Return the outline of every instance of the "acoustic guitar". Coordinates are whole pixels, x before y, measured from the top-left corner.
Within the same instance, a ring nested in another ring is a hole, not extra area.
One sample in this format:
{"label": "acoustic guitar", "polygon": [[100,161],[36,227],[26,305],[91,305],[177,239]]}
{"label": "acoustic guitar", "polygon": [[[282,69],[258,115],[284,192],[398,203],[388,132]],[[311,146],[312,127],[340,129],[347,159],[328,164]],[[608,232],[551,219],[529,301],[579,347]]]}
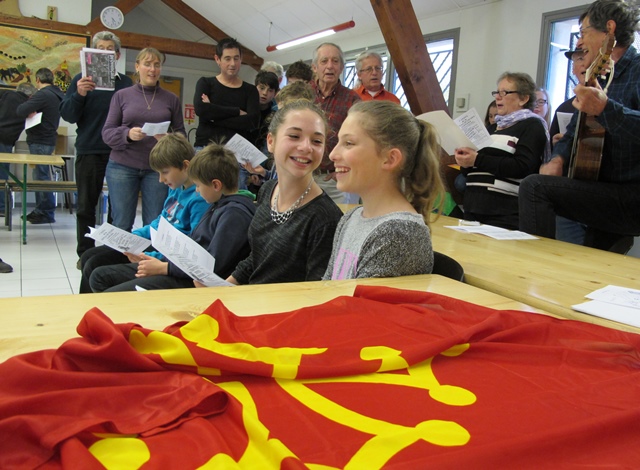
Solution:
{"label": "acoustic guitar", "polygon": [[[594,181],[598,179],[602,156],[605,133],[605,129],[596,121],[596,117],[579,111],[568,172],[568,176],[573,179]],[[616,42],[613,34],[608,33],[598,55],[586,72],[585,79],[585,86],[596,86],[598,76],[602,75],[608,68],[611,54]]]}

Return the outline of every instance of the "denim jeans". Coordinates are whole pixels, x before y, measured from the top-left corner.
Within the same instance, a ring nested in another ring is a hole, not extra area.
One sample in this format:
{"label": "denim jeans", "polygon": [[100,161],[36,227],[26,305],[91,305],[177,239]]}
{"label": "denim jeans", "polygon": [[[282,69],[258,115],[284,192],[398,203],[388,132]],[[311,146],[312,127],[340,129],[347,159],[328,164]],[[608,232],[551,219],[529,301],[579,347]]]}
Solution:
{"label": "denim jeans", "polygon": [[528,176],[521,182],[519,192],[520,230],[536,235],[552,238],[556,236],[556,215],[576,221],[588,227],[584,245],[607,250],[618,238],[640,235],[640,183],[615,183],[583,181],[562,177],[536,174]]}
{"label": "denim jeans", "polygon": [[[10,163],[0,163],[0,180],[5,180],[9,179],[8,172],[10,168]],[[13,145],[9,145],[0,143],[0,153],[13,153]],[[0,216],[4,215],[5,206],[4,193],[4,186],[2,189],[2,196],[0,196]]]}
{"label": "denim jeans", "polygon": [[584,225],[572,220],[557,215],[556,220],[556,238],[557,240],[579,245],[583,245],[585,238],[586,228]]}
{"label": "denim jeans", "polygon": [[143,225],[148,225],[161,214],[168,191],[168,187],[164,184],[159,182],[159,176],[155,171],[138,169],[125,166],[110,160],[107,165],[106,176],[109,192],[109,199],[114,226],[130,232],[135,220],[139,192],[142,192],[142,217]]}
{"label": "denim jeans", "polygon": [[[50,221],[55,221],[55,197],[53,192],[35,192],[36,202],[36,206],[33,213],[37,215],[47,217]],[[35,165],[32,175],[33,180],[38,181],[52,181],[52,170],[50,165]],[[40,144],[28,144],[29,148],[31,154],[44,155],[52,155],[56,146]]]}

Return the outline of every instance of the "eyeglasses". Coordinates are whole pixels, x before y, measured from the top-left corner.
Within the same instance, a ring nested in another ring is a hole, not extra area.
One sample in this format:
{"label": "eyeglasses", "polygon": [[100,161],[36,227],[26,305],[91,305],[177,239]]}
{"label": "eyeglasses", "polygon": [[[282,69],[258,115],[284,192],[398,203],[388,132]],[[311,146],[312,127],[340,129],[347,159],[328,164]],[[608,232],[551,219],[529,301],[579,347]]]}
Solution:
{"label": "eyeglasses", "polygon": [[499,96],[503,98],[507,95],[514,93],[518,93],[518,91],[509,91],[502,90],[498,91],[492,91],[491,94],[494,98],[497,98]]}
{"label": "eyeglasses", "polygon": [[374,70],[378,72],[382,72],[383,71],[383,67],[379,66],[371,66],[360,70],[362,71],[360,72],[366,73],[368,74],[373,72]]}
{"label": "eyeglasses", "polygon": [[547,100],[541,99],[534,101],[534,105],[538,106],[542,106],[546,104],[547,104]]}
{"label": "eyeglasses", "polygon": [[583,38],[586,30],[589,29],[593,29],[593,26],[587,26],[585,27],[580,29],[578,35],[578,39],[579,39]]}

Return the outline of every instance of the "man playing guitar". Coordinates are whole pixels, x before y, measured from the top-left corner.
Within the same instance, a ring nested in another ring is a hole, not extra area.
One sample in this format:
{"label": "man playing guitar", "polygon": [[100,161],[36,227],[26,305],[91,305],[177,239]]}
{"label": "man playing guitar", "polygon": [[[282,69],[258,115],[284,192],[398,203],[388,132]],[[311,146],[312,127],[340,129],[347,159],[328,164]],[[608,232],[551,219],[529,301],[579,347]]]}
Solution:
{"label": "man playing guitar", "polygon": [[[594,118],[605,130],[601,165],[597,181],[585,181],[561,176],[571,157],[578,112],[574,115],[563,138],[554,146],[552,158],[540,167],[540,175],[530,175],[521,182],[519,195],[520,213],[520,230],[549,238],[555,237],[555,216],[559,215],[580,222],[588,227],[584,245],[619,252],[626,252],[632,245],[634,236],[640,235],[640,55],[632,45],[640,18],[638,7],[630,0],[596,0],[580,18],[580,38],[576,47],[584,50],[585,63],[592,63],[602,56],[601,49],[609,34],[614,34],[616,42],[611,54],[613,76],[599,82],[595,80],[593,86],[579,85],[574,89],[576,96],[573,102],[576,109]],[[601,86],[610,78],[607,94]]]}

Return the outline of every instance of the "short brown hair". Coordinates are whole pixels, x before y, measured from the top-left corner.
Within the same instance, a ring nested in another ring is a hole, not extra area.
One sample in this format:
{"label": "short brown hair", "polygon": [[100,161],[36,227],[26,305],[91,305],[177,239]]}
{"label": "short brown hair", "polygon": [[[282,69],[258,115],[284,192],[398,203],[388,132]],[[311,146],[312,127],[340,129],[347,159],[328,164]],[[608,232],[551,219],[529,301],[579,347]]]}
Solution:
{"label": "short brown hair", "polygon": [[233,152],[220,144],[212,143],[200,150],[191,161],[188,172],[190,178],[208,186],[215,178],[221,182],[225,192],[235,192],[238,188],[239,169],[238,162]]}
{"label": "short brown hair", "polygon": [[184,160],[191,160],[195,154],[195,150],[184,135],[180,133],[170,133],[161,138],[152,149],[149,156],[149,163],[152,169],[159,172],[165,169],[173,167],[174,168],[183,169],[184,165]]}
{"label": "short brown hair", "polygon": [[297,81],[289,84],[282,88],[276,96],[275,99],[279,107],[285,106],[288,102],[299,99],[303,99],[314,102],[315,98],[315,94],[313,88],[307,82],[301,81]]}

